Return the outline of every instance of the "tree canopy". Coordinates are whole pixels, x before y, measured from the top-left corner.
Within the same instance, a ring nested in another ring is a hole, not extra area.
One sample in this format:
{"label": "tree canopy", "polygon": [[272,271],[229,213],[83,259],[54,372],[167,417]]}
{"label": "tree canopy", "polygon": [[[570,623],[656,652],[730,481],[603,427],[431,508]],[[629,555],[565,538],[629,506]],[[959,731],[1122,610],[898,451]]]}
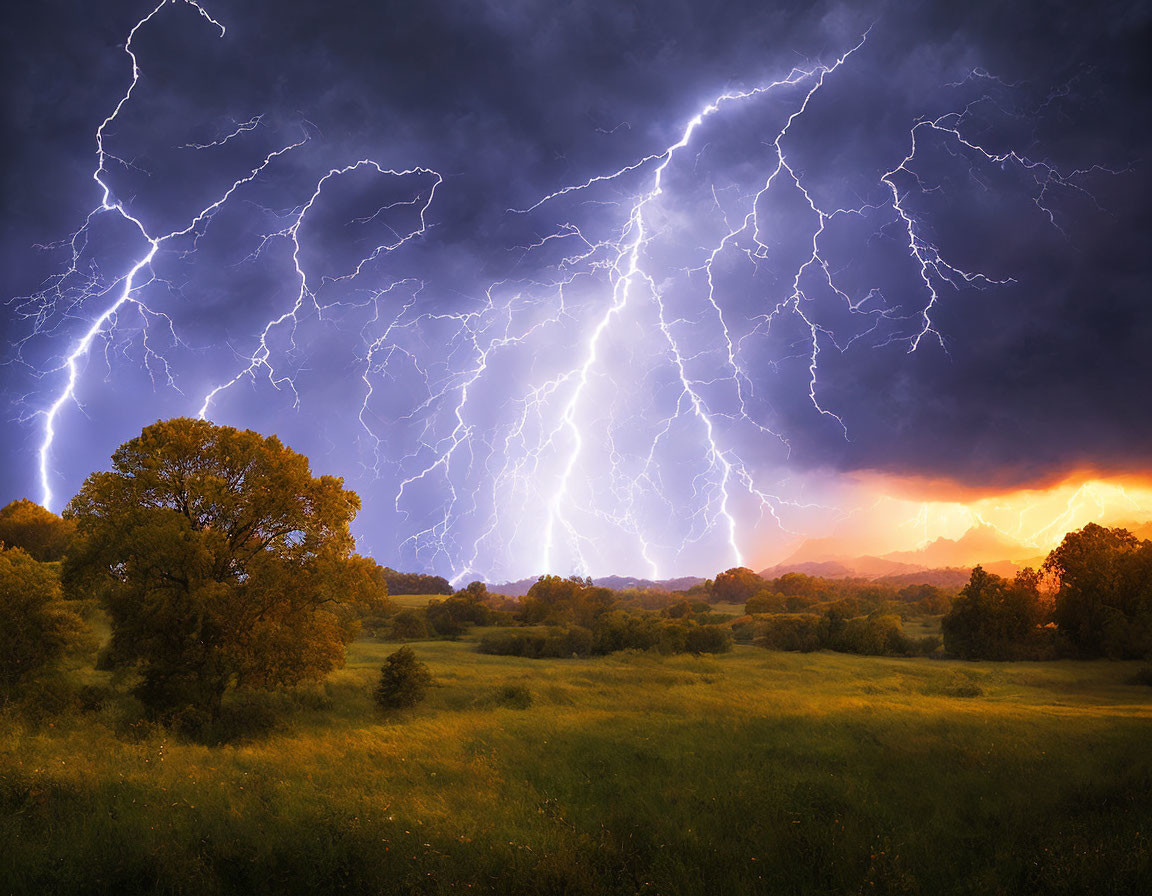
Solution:
{"label": "tree canopy", "polygon": [[1107,528],[1091,522],[1079,531],[1068,533],[1044,564],[1045,570],[1056,578],[1058,585],[1053,616],[1061,632],[1081,655],[1135,658],[1152,655],[1152,542],[1139,539],[1123,528]]}
{"label": "tree canopy", "polygon": [[16,686],[57,659],[82,630],[82,623],[61,600],[58,579],[53,569],[35,559],[20,548],[0,549],[0,697],[4,696]]}
{"label": "tree canopy", "polygon": [[1045,617],[1046,608],[1039,591],[1039,575],[1030,569],[1021,570],[1011,582],[978,566],[973,569],[969,583],[964,587],[941,622],[944,645],[948,652],[964,658],[1007,659],[1018,658]]}
{"label": "tree canopy", "polygon": [[112,619],[111,663],[138,666],[143,677],[136,694],[158,712],[189,706],[214,718],[224,693],[231,687],[271,688],[321,676],[344,662],[345,645],[356,634],[354,607],[384,600],[387,593],[382,570],[372,561],[354,555],[349,524],[359,508],[359,498],[335,476],[312,477],[307,458],[284,446],[277,438],[183,417],[151,425],[112,454],[112,471],[91,474],[64,513],[77,524],[78,542],[65,563],[65,584],[74,592],[94,592],[102,598]]}
{"label": "tree canopy", "polygon": [[45,562],[61,560],[71,542],[75,528],[73,523],[63,519],[28,499],[20,499],[11,502],[0,510],[0,544],[23,549],[35,560]]}
{"label": "tree canopy", "polygon": [[736,567],[727,570],[717,575],[713,583],[712,596],[717,602],[730,603],[743,603],[766,587],[766,581],[753,571],[745,567]]}

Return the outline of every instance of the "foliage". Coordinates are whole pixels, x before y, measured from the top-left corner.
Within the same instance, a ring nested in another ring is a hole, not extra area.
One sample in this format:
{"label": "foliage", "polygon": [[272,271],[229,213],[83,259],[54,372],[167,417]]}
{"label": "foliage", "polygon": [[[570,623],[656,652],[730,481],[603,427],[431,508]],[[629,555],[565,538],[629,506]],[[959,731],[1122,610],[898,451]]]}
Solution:
{"label": "foliage", "polygon": [[84,623],[60,599],[60,589],[56,574],[48,565],[38,562],[24,550],[14,547],[0,549],[0,692],[0,696],[10,694],[13,689],[60,658],[68,646],[76,642],[84,630]]}
{"label": "foliage", "polygon": [[574,576],[568,578],[546,575],[533,584],[521,602],[521,607],[518,617],[523,623],[556,625],[574,623],[588,628],[598,617],[612,608],[615,603],[613,592],[609,589],[595,586],[591,579]]}
{"label": "foliage", "polygon": [[912,649],[912,644],[904,635],[899,617],[891,614],[874,613],[866,617],[858,617],[846,620],[839,631],[832,635],[833,619],[826,616],[827,647],[841,652],[875,656],[907,655]]}
{"label": "foliage", "polygon": [[1139,540],[1123,528],[1107,528],[1091,523],[1080,530],[1069,533],[1045,561],[1044,568],[1058,583],[1053,616],[1061,634],[1085,657],[1138,658],[1152,655],[1152,542]]}
{"label": "foliage", "polygon": [[143,677],[136,693],[152,710],[165,714],[188,706],[215,719],[228,688],[273,688],[320,677],[343,663],[345,645],[356,634],[356,609],[381,605],[387,593],[381,570],[370,560],[353,555],[349,523],[359,508],[359,499],[335,477],[312,478],[307,459],[273,438],[193,419],[176,419],[152,425],[113,453],[113,472],[91,474],[66,512],[78,525],[78,544],[65,563],[66,584],[75,592],[93,591],[103,599],[112,620],[111,662],[138,667]]}
{"label": "foliage", "polygon": [[593,634],[587,629],[573,625],[569,628],[551,627],[540,629],[516,629],[489,633],[482,637],[477,648],[479,652],[493,655],[516,656],[538,659],[545,658],[561,658],[590,655],[593,651]]}
{"label": "foliage", "polygon": [[651,613],[636,613],[623,610],[613,610],[598,616],[591,629],[576,625],[513,629],[488,633],[481,638],[478,648],[483,653],[526,657],[538,659],[610,654],[626,650],[652,651],[664,654],[698,653],[723,653],[732,650],[732,633],[726,627],[665,619]]}
{"label": "foliage", "polygon": [[444,595],[451,594],[453,589],[448,581],[440,576],[434,576],[416,573],[405,573],[397,571],[388,567],[384,567],[383,571],[389,594],[421,594]]}
{"label": "foliage", "polygon": [[0,544],[23,549],[34,559],[41,562],[58,561],[62,559],[71,543],[75,529],[74,523],[63,519],[30,500],[20,499],[11,502],[0,510]]}
{"label": "foliage", "polygon": [[438,635],[452,637],[460,635],[469,625],[488,625],[491,614],[484,602],[487,592],[480,583],[472,583],[480,585],[480,589],[466,590],[461,591],[443,601],[432,601],[426,607],[425,614],[430,626]]}
{"label": "foliage", "polygon": [[779,614],[758,618],[756,643],[768,649],[781,651],[810,652],[823,649],[846,653],[876,656],[906,656],[922,651],[929,653],[934,651],[938,642],[932,639],[914,642],[905,635],[899,615],[876,611],[866,616],[848,617],[836,606],[832,606],[822,617],[811,613]]}
{"label": "foliage", "polygon": [[422,640],[428,638],[430,633],[426,615],[423,611],[413,608],[405,608],[397,612],[391,619],[391,638],[395,640]]}
{"label": "foliage", "polygon": [[416,705],[425,698],[427,690],[432,685],[432,675],[427,665],[420,661],[410,647],[404,646],[387,657],[381,671],[380,678],[374,693],[374,700],[379,707],[387,710],[408,708]]}
{"label": "foliage", "polygon": [[1039,575],[1030,569],[1022,570],[1011,583],[977,565],[972,571],[969,583],[964,587],[941,622],[944,647],[949,654],[967,659],[1011,659],[1025,656],[1030,646],[1036,644],[1036,628],[1046,617],[1046,608],[1039,592]]}
{"label": "foliage", "polygon": [[823,642],[820,617],[814,614],[773,615],[761,623],[756,641],[761,646],[771,650],[809,652],[821,649]]}
{"label": "foliage", "polygon": [[865,616],[878,611],[897,614],[902,618],[943,614],[950,606],[953,593],[932,585],[910,585],[900,588],[890,584],[858,579],[829,579],[797,573],[788,573],[777,578],[761,582],[761,588],[745,601],[745,613],[752,615],[813,612],[826,612],[835,606],[845,617]]}
{"label": "foliage", "polygon": [[765,583],[764,579],[750,569],[743,567],[736,567],[727,570],[717,575],[713,583],[711,595],[714,602],[725,603],[743,604],[753,595],[764,589]]}
{"label": "foliage", "polygon": [[782,594],[774,593],[764,589],[755,594],[746,601],[745,608],[745,613],[749,615],[761,614],[780,613],[786,612],[785,603],[787,598]]}
{"label": "foliage", "polygon": [[706,653],[713,654],[726,653],[732,651],[733,639],[731,632],[725,628],[713,625],[692,626],[687,629],[685,645],[685,651],[693,654],[701,654]]}

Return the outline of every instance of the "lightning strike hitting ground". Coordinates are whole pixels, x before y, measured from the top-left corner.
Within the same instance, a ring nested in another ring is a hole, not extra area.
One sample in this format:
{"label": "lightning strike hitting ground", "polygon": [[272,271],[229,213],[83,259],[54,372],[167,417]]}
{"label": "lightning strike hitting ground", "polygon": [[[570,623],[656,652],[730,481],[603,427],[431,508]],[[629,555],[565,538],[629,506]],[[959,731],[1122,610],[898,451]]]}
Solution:
{"label": "lightning strike hitting ground", "polygon": [[[903,156],[873,178],[874,193],[860,201],[829,201],[794,136],[828,88],[868,49],[868,32],[832,61],[793,68],[786,76],[748,89],[721,91],[689,118],[674,143],[610,171],[591,174],[505,216],[526,237],[510,247],[515,271],[462,296],[449,295],[430,273],[401,261],[414,246],[433,247],[441,173],[419,165],[392,167],[368,157],[323,167],[304,193],[284,196],[277,213],[250,199],[256,228],[271,215],[283,225],[257,235],[249,264],[282,245],[291,257],[282,308],[233,347],[237,365],[211,382],[190,378],[149,334],[160,326],[167,344],[187,347],[165,306],[145,300],[169,257],[191,257],[221,208],[233,206],[315,136],[302,120],[300,136],[267,153],[177,229],[157,230],[148,212],[117,196],[107,165],[128,164],[105,144],[142,80],[134,44],[171,6],[190,6],[223,37],[226,28],[195,0],[164,0],[132,27],[124,47],[131,64],[131,83],[95,133],[99,204],[67,242],[70,264],[17,308],[29,327],[21,346],[46,335],[70,334],[69,347],[57,363],[28,362],[52,391],[29,415],[40,429],[39,470],[42,504],[58,508],[52,454],[71,405],[81,406],[94,350],[124,344],[122,314],[136,310],[143,364],[173,394],[172,413],[216,414],[239,385],[287,393],[299,414],[322,414],[303,399],[289,355],[307,357],[297,333],[326,321],[355,332],[357,346],[337,371],[362,400],[343,433],[358,446],[359,464],[345,464],[365,502],[389,502],[396,515],[392,544],[372,543],[382,559],[412,568],[448,573],[454,582],[538,572],[642,572],[653,577],[690,571],[691,558],[706,553],[714,566],[745,563],[747,546],[762,523],[779,532],[819,506],[789,484],[790,441],[778,407],[798,388],[813,423],[850,440],[852,422],[823,394],[821,370],[827,356],[900,343],[910,352],[947,342],[935,318],[940,306],[962,290],[1012,282],[1007,274],[966,270],[937,245],[919,202],[934,190],[919,170],[925,142],[963,159],[970,171],[1015,168],[1047,223],[1059,227],[1048,199],[1054,190],[1085,192],[1078,180],[1095,169],[1067,171],[1010,149],[992,150],[965,129],[984,97],[910,124]],[[306,229],[337,183],[368,175],[409,191],[348,223],[382,233],[344,269],[327,275],[310,270]],[[121,270],[106,278],[89,245],[94,226],[107,215],[131,225],[141,243]],[[851,272],[853,263],[876,246],[898,248],[910,283],[900,296]],[[270,128],[264,113],[226,120],[215,138],[178,145],[196,153],[235,147]],[[978,69],[953,90],[1009,86]]]}

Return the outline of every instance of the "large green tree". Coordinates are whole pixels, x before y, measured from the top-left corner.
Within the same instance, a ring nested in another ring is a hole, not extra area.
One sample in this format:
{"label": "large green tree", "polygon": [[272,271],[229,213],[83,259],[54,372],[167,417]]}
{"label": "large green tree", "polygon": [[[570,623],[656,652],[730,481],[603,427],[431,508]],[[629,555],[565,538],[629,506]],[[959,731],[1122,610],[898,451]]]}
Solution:
{"label": "large green tree", "polygon": [[1043,567],[1059,582],[1053,617],[1060,631],[1083,656],[1108,656],[1114,658],[1138,658],[1152,655],[1152,542],[1139,539],[1123,528],[1107,528],[1091,522],[1082,529],[1067,534],[1060,545],[1047,558]]}
{"label": "large green tree", "polygon": [[1005,660],[1019,657],[1035,636],[1037,628],[1046,618],[1047,608],[1039,590],[1040,576],[1030,568],[1022,569],[1011,582],[976,565],[968,581],[941,622],[944,647],[951,654],[968,659],[988,659]]}
{"label": "large green tree", "polygon": [[96,592],[108,606],[113,630],[109,656],[113,663],[137,666],[143,676],[137,694],[159,713],[190,706],[214,719],[228,688],[271,688],[316,678],[343,664],[346,644],[356,633],[356,609],[386,597],[382,570],[371,561],[354,555],[349,524],[359,508],[359,498],[336,477],[312,477],[307,458],[284,446],[277,438],[185,418],[154,423],[113,453],[112,471],[92,474],[64,513],[78,526],[78,542],[65,563],[65,584],[74,591]]}

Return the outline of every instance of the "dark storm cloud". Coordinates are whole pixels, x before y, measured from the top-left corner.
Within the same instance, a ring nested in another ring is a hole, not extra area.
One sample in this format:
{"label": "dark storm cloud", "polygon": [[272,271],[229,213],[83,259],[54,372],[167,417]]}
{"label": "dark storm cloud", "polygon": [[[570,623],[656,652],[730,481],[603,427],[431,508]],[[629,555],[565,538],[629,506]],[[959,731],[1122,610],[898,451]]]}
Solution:
{"label": "dark storm cloud", "polygon": [[[825,350],[817,383],[820,402],[844,418],[850,438],[807,402],[804,365],[755,367],[773,390],[772,421],[792,440],[791,462],[802,467],[872,468],[1004,485],[1040,479],[1076,466],[1146,470],[1152,461],[1152,416],[1143,408],[1152,379],[1152,307],[1148,299],[1148,4],[999,3],[546,2],[260,3],[208,8],[229,27],[222,42],[192,9],[176,9],[141,38],[138,50],[147,81],[113,136],[145,173],[127,167],[112,174],[126,199],[161,223],[188,213],[218,174],[224,184],[274,145],[306,132],[312,141],[252,192],[276,214],[275,186],[293,185],[295,195],[326,166],[370,156],[392,167],[428,166],[447,178],[431,217],[433,232],[413,256],[440,279],[435,303],[477,295],[516,262],[507,249],[530,225],[506,214],[562,186],[617,168],[677,140],[684,122],[721,89],[752,87],[797,65],[836,57],[873,26],[867,45],[796,128],[792,146],[821,202],[884,201],[879,177],[907,152],[908,127],[918,116],[942,114],[969,94],[944,87],[979,67],[1019,85],[974,119],[987,121],[989,145],[1011,144],[1068,170],[1101,165],[1124,172],[1082,177],[1103,208],[1069,191],[1053,191],[1050,206],[1065,235],[1049,225],[1019,171],[970,170],[939,147],[927,155],[925,173],[945,188],[918,207],[949,259],[1014,283],[982,289],[943,290],[934,319],[948,349],[862,339],[841,355]],[[91,134],[126,85],[127,61],[117,48],[143,7],[53,2],[22,6],[6,35],[4,295],[31,293],[55,263],[29,247],[66,235],[93,201]],[[268,264],[224,281],[252,225],[223,215],[205,252],[219,252],[220,266],[190,269],[196,300],[180,321],[187,343],[203,347],[251,341],[279,289]],[[141,425],[135,394],[154,416],[176,412],[149,398],[150,378],[138,375],[89,408],[90,428],[113,446]],[[842,259],[853,283],[881,282],[890,303],[913,317],[908,278],[885,267],[895,236],[878,221],[870,258]],[[180,142],[216,140],[229,123],[264,113],[260,133],[214,175],[201,159],[169,151]],[[35,429],[10,423],[5,432],[4,498],[31,492]],[[99,461],[76,448],[58,461],[72,487]],[[20,366],[4,367],[6,398],[37,392],[37,384]],[[319,345],[302,370],[340,364],[338,347]],[[344,230],[316,237],[317,261],[335,258]],[[762,302],[786,286],[764,272]],[[12,418],[36,407],[10,402]],[[19,323],[6,318],[6,333],[19,335]]]}

